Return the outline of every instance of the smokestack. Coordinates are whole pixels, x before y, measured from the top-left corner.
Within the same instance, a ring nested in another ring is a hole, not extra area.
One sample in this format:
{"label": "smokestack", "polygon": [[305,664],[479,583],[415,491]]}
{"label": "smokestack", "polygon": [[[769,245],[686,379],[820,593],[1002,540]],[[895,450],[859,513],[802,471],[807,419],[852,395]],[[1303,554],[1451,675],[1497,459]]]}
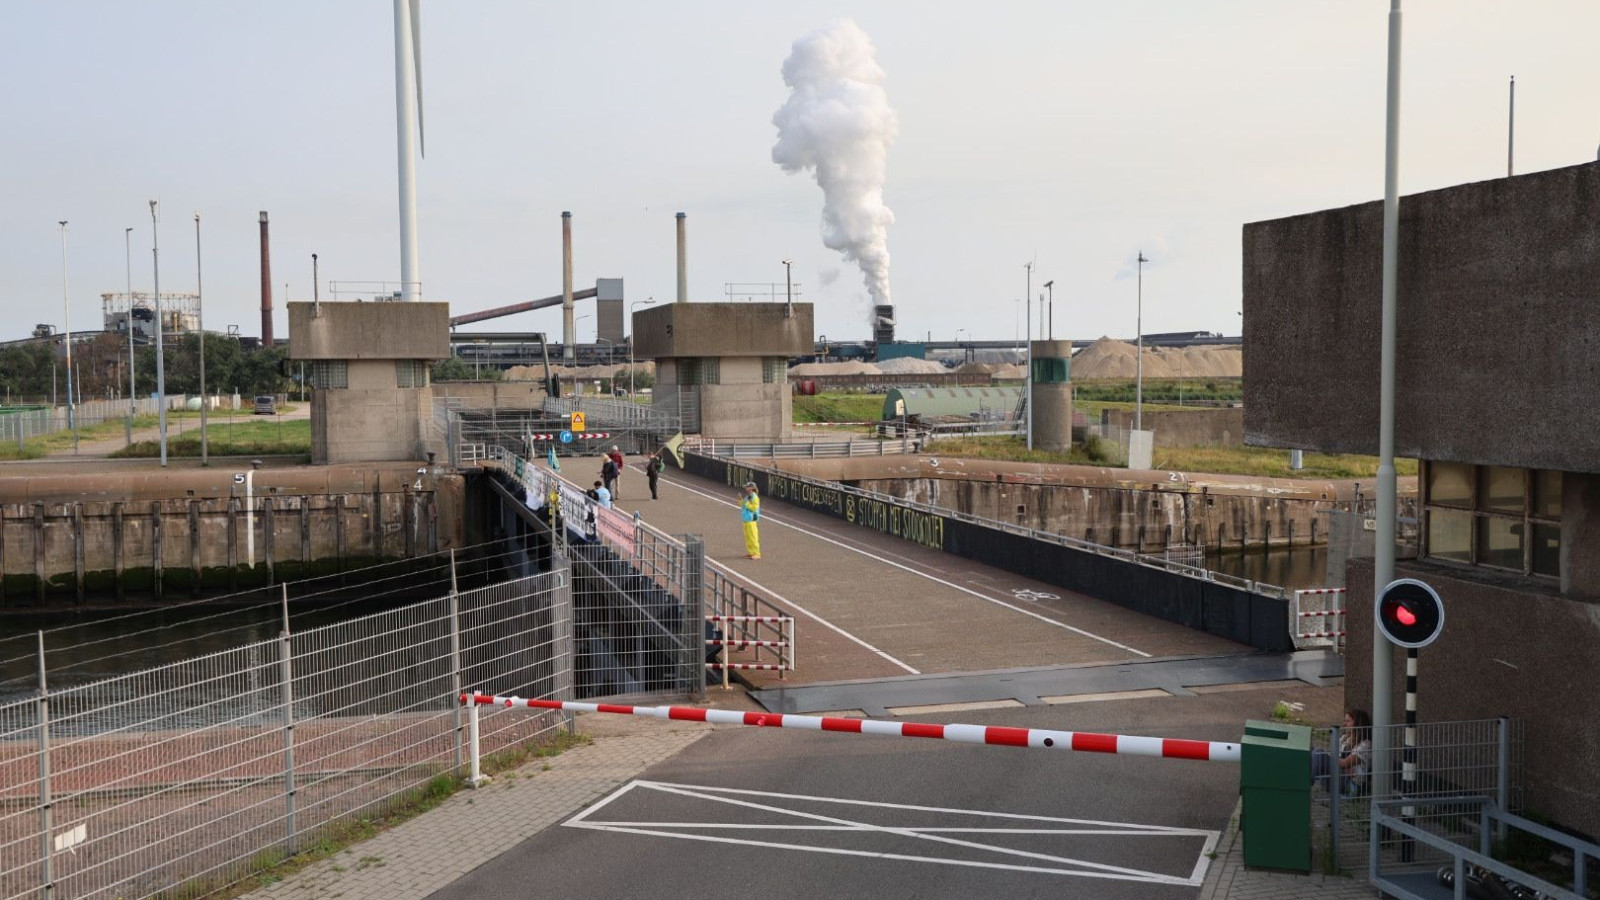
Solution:
{"label": "smokestack", "polygon": [[267,211],[259,211],[260,245],[261,295],[261,340],[263,348],[271,348],[274,342],[273,327],[273,309],[270,264],[269,220]]}
{"label": "smokestack", "polygon": [[677,302],[682,303],[688,302],[687,290],[685,213],[679,211],[676,215],[677,254]]}
{"label": "smokestack", "polygon": [[573,345],[578,339],[573,327],[573,212],[562,210],[562,357],[570,364],[579,357]]}

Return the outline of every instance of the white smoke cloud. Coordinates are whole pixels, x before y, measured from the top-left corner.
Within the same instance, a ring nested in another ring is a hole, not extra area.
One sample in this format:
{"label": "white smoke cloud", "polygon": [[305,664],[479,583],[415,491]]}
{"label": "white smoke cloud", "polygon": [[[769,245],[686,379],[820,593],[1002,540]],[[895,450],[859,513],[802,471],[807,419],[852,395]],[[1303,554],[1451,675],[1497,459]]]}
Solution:
{"label": "white smoke cloud", "polygon": [[790,97],[772,117],[779,135],[771,159],[790,174],[811,170],[823,192],[822,235],[825,246],[838,251],[861,268],[873,304],[891,304],[887,228],[895,219],[883,200],[887,152],[898,133],[898,121],[884,90],[885,73],[874,60],[875,49],[865,31],[846,18],[797,40],[782,68],[783,79],[791,89]]}

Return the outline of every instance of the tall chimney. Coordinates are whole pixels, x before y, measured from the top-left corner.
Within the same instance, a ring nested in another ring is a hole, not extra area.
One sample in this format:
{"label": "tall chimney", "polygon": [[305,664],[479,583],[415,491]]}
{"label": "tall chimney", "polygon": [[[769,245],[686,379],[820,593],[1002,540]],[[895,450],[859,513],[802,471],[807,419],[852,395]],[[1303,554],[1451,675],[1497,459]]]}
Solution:
{"label": "tall chimney", "polygon": [[683,303],[688,302],[687,290],[685,213],[679,211],[676,216],[677,252],[677,302]]}
{"label": "tall chimney", "polygon": [[273,327],[273,317],[272,286],[270,268],[269,220],[267,211],[260,211],[259,216],[260,241],[261,293],[261,343],[264,348],[271,348],[274,342]]}
{"label": "tall chimney", "polygon": [[562,223],[562,262],[563,284],[562,302],[563,316],[563,356],[566,363],[571,364],[575,362],[575,329],[572,270],[571,215],[570,211],[563,211],[561,215]]}

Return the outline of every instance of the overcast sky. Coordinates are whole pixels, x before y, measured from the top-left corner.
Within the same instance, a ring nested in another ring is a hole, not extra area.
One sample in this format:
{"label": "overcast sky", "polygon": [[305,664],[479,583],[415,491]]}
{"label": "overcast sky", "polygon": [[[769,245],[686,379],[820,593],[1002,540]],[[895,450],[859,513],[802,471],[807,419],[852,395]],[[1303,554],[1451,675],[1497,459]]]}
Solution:
{"label": "overcast sky", "polygon": [[[773,163],[774,114],[789,97],[780,70],[795,40],[846,16],[871,37],[899,134],[888,154],[884,200],[895,216],[887,240],[901,337],[1013,339],[1030,258],[1035,292],[1053,278],[1058,337],[1133,336],[1136,293],[1134,255],[1144,250],[1144,331],[1207,330],[1239,334],[1241,224],[1380,198],[1382,191],[1387,0],[1149,0],[1145,2],[595,2],[423,1],[426,158],[418,165],[420,264],[425,299],[449,301],[454,314],[560,293],[560,211],[573,211],[576,285],[622,276],[630,302],[675,297],[674,213],[687,212],[690,299],[724,300],[726,283],[781,282],[788,257],[804,299],[817,303],[817,331],[839,340],[868,337],[861,271],[821,243],[822,192],[808,174],[787,174]],[[66,218],[72,327],[100,328],[100,293],[125,289],[124,227],[133,226],[133,287],[152,287],[150,199],[160,200],[161,286],[195,289],[195,211],[203,216],[206,326],[259,334],[258,210],[270,211],[278,335],[287,334],[283,299],[311,299],[311,252],[319,253],[325,300],[330,282],[398,280],[393,9],[389,0],[151,0],[139,3],[63,0],[7,5],[1,48],[0,340],[63,319],[60,220]],[[1527,172],[1593,161],[1600,138],[1600,4],[1591,0],[1405,0],[1401,190],[1407,193],[1506,175],[1508,76],[1516,75],[1516,171]],[[483,323],[484,330],[560,330],[558,309]],[[594,340],[594,317],[579,322],[580,340]]]}

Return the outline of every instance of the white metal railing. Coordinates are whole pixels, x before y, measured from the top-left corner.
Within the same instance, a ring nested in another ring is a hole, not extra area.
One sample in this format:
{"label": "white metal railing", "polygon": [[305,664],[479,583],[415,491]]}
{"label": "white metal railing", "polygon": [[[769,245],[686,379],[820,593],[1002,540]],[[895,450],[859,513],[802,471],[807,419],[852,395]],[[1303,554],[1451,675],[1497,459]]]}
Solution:
{"label": "white metal railing", "polygon": [[887,440],[857,440],[780,443],[741,442],[707,438],[694,438],[686,442],[685,448],[702,452],[709,456],[743,459],[752,458],[838,458],[910,454],[920,451],[920,442],[908,436]]}
{"label": "white metal railing", "polygon": [[1342,653],[1347,635],[1344,604],[1346,588],[1295,589],[1290,614],[1291,634],[1295,648],[1330,647]]}
{"label": "white metal railing", "polygon": [[682,430],[679,418],[648,406],[627,401],[603,398],[565,396],[558,398],[545,398],[542,409],[546,415],[559,417],[582,411],[593,424],[601,424],[618,427],[649,430],[664,434],[672,434]]}

